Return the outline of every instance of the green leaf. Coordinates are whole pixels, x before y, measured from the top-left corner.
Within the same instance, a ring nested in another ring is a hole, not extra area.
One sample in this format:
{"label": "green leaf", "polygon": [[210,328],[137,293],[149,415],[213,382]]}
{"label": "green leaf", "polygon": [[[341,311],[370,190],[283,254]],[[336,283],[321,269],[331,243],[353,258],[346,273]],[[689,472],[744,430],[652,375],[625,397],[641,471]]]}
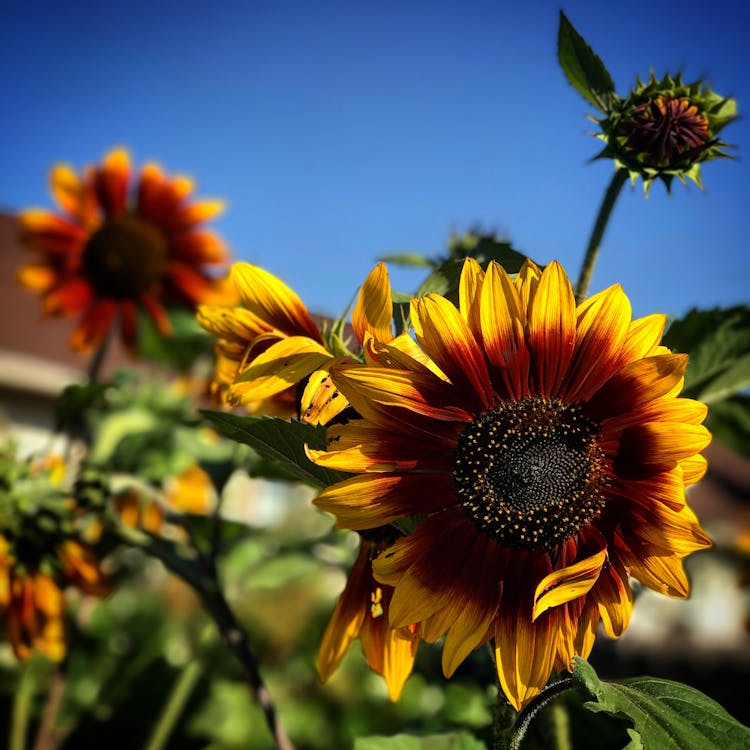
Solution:
{"label": "green leaf", "polygon": [[454,732],[450,733],[438,734],[420,736],[416,735],[402,734],[391,736],[376,736],[362,737],[355,740],[354,750],[485,750],[484,744],[470,734],[463,732]]}
{"label": "green leaf", "polygon": [[663,343],[674,351],[689,353],[689,361],[685,376],[684,395],[713,404],[740,392],[750,386],[750,309],[745,305],[729,308],[718,308],[707,310],[692,309],[683,319],[673,321],[665,334]]}
{"label": "green leaf", "polygon": [[420,268],[431,268],[436,265],[435,261],[419,253],[414,252],[408,253],[389,254],[381,256],[376,259],[379,262],[391,263],[407,267]]}
{"label": "green leaf", "polygon": [[728,750],[743,750],[750,746],[750,729],[739,723],[717,703],[699,691],[681,683],[647,677],[633,678],[615,682],[601,682],[594,669],[584,659],[576,658],[572,677],[578,687],[592,698],[585,706],[595,712],[602,712],[627,718],[634,726],[628,731],[632,738],[628,750]]}
{"label": "green leaf", "polygon": [[558,59],[568,82],[591,104],[607,114],[615,91],[613,80],[602,61],[575,29],[561,10],[558,40]]}
{"label": "green leaf", "polygon": [[348,475],[318,466],[310,461],[305,454],[304,445],[320,450],[325,448],[325,428],[321,426],[314,426],[300,422],[267,417],[241,416],[218,411],[201,410],[201,412],[214,426],[221,433],[234,441],[248,445],[264,458],[277,464],[290,477],[319,488],[328,486],[344,479]]}
{"label": "green leaf", "polygon": [[716,439],[720,440],[723,444],[744,456],[750,457],[750,395],[737,395],[712,404],[706,421],[706,425]]}
{"label": "green leaf", "polygon": [[54,414],[56,430],[61,430],[70,424],[82,418],[87,410],[101,402],[102,397],[111,384],[107,382],[98,382],[91,384],[73,384],[66,386],[56,400],[54,407]]}

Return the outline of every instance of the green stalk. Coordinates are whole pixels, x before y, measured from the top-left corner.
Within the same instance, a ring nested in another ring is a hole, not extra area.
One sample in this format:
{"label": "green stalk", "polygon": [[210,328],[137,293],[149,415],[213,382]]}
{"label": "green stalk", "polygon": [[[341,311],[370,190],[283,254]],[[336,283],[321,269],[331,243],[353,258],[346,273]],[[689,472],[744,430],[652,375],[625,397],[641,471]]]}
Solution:
{"label": "green stalk", "polygon": [[168,700],[164,705],[146,746],[146,750],[162,750],[171,736],[201,674],[203,669],[200,659],[192,659],[186,663],[173,685]]}
{"label": "green stalk", "polygon": [[603,237],[614,206],[622,188],[628,179],[628,171],[624,169],[617,169],[605,193],[590,236],[579,278],[575,290],[576,301],[581,302],[587,295],[596,262]]}
{"label": "green stalk", "polygon": [[8,750],[25,750],[29,723],[31,704],[33,698],[35,686],[35,678],[32,665],[27,661],[22,667],[13,705]]}

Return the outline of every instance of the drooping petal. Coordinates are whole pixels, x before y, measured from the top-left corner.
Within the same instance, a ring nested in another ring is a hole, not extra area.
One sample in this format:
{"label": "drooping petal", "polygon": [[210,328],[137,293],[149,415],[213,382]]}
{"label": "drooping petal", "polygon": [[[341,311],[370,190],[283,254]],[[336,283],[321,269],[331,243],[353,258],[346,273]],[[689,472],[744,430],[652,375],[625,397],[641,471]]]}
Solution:
{"label": "drooping petal", "polygon": [[555,570],[543,578],[536,587],[533,603],[532,619],[535,620],[548,609],[566,603],[586,594],[596,582],[601,572],[606,556],[606,548],[578,562],[563,568]]}
{"label": "drooping petal", "polygon": [[605,632],[611,637],[616,638],[622,634],[629,624],[633,602],[633,597],[626,573],[617,561],[605,565],[599,577],[590,594],[592,601],[596,603]]}
{"label": "drooping petal", "polygon": [[231,389],[232,393],[243,402],[263,399],[287,389],[294,385],[330,360],[332,356],[324,347],[313,340],[302,336],[293,336],[278,341],[254,359],[248,367],[240,370]]}
{"label": "drooping petal", "polygon": [[316,662],[317,671],[322,682],[326,682],[336,670],[351,644],[359,634],[368,610],[371,576],[367,571],[370,564],[369,544],[362,544],[358,556],[348,576],[346,585],[338,601],[324,632],[318,651]]}
{"label": "drooping petal", "polygon": [[[430,513],[441,509],[452,502],[452,479],[449,474],[368,474],[355,476],[324,488],[313,501],[316,506],[336,516],[337,522],[336,527],[359,530],[384,526],[398,519],[412,515]],[[414,619],[400,625],[418,621]]]}
{"label": "drooping petal", "polygon": [[100,345],[106,336],[113,323],[118,307],[116,302],[107,299],[96,301],[86,313],[72,334],[70,340],[71,348],[79,352],[85,353]]}

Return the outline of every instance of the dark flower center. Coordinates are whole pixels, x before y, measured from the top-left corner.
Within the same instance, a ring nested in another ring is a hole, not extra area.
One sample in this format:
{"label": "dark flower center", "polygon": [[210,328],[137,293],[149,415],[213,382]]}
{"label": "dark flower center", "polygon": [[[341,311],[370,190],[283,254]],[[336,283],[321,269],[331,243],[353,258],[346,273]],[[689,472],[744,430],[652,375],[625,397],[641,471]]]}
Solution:
{"label": "dark flower center", "polygon": [[689,156],[693,152],[697,155],[709,145],[709,124],[707,118],[699,112],[698,108],[687,99],[674,99],[663,96],[659,96],[633,108],[629,119],[621,124],[621,128],[627,139],[627,148],[634,155],[640,156],[644,163],[651,166],[669,166]]}
{"label": "dark flower center", "polygon": [[97,292],[99,296],[120,299],[136,299],[154,287],[165,271],[167,256],[167,244],[163,233],[155,226],[137,217],[126,215],[118,218],[108,218],[92,236],[84,249],[83,258],[83,272]]}
{"label": "dark flower center", "polygon": [[481,414],[465,428],[458,438],[455,458],[454,479],[458,500],[463,509],[481,530],[503,544],[519,548],[553,547],[576,533],[599,514],[604,504],[603,488],[606,482],[602,450],[598,444],[598,428],[577,406],[566,404],[558,399],[532,397],[505,403]]}

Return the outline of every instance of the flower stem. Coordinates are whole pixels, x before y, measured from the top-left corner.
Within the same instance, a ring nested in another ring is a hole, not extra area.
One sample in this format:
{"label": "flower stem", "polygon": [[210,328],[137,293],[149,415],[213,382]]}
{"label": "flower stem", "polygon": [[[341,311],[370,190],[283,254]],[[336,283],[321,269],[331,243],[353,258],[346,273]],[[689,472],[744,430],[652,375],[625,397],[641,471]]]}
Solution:
{"label": "flower stem", "polygon": [[615,203],[621,190],[628,178],[628,170],[619,168],[615,173],[605,193],[590,236],[579,278],[576,287],[575,294],[577,302],[581,302],[586,297],[598,256],[602,240]]}
{"label": "flower stem", "polygon": [[191,659],[185,665],[173,685],[168,700],[164,705],[146,746],[146,750],[161,750],[166,744],[175,728],[182,713],[203,670],[203,665],[199,659]]}
{"label": "flower stem", "polygon": [[27,738],[31,703],[33,697],[35,685],[35,678],[32,665],[27,661],[22,667],[13,705],[8,750],[25,750]]}
{"label": "flower stem", "polygon": [[519,750],[522,741],[534,716],[553,698],[559,694],[569,689],[573,686],[573,681],[570,677],[549,685],[527,705],[519,715],[509,743],[506,750]]}

